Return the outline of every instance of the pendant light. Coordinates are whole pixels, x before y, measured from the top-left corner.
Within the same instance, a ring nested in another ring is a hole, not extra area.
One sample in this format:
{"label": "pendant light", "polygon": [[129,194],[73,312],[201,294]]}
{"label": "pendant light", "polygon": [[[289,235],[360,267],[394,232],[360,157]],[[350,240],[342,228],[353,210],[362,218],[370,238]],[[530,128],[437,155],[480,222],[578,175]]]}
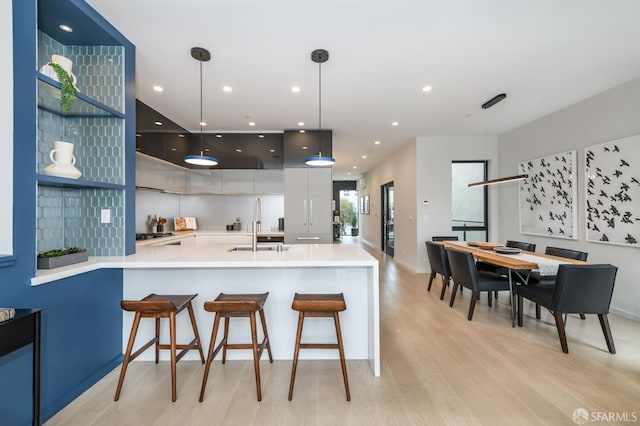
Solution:
{"label": "pendant light", "polygon": [[319,140],[319,150],[317,155],[308,157],[305,160],[305,164],[311,166],[331,166],[335,164],[335,159],[331,157],[322,156],[322,135],[321,128],[322,130],[321,111],[321,92],[322,88],[321,83],[321,65],[328,60],[329,56],[328,51],[321,49],[316,49],[311,54],[311,58],[313,62],[318,63],[319,69],[319,130],[318,134]]}
{"label": "pendant light", "polygon": [[191,50],[191,56],[195,59],[199,61],[200,65],[200,142],[201,148],[200,155],[187,155],[184,157],[184,161],[190,164],[202,166],[214,166],[218,164],[218,160],[214,157],[204,155],[203,150],[204,145],[203,140],[203,87],[202,66],[202,62],[210,60],[211,56],[209,51],[200,47],[193,47]]}
{"label": "pendant light", "polygon": [[[468,187],[472,187],[485,186],[496,184],[519,181],[528,178],[528,174],[522,174],[518,175],[477,182],[468,184]],[[486,110],[486,109],[490,108],[507,97],[508,96],[504,93],[495,96],[483,104],[482,105],[482,109]],[[486,120],[485,122],[485,128],[486,126]],[[486,127],[485,132],[486,134]]]}

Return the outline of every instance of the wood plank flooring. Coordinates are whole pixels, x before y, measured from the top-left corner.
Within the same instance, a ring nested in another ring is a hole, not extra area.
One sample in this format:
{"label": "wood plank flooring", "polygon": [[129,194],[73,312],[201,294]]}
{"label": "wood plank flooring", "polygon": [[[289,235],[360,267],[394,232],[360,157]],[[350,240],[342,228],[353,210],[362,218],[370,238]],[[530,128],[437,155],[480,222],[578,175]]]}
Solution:
{"label": "wood plank flooring", "polygon": [[391,257],[368,249],[380,262],[380,291],[382,375],[375,379],[365,361],[347,361],[352,400],[346,402],[339,361],[299,361],[293,400],[287,401],[291,361],[261,362],[263,401],[256,402],[252,361],[228,361],[223,367],[218,360],[212,366],[204,402],[197,403],[204,367],[196,361],[178,362],[178,400],[171,403],[169,363],[135,362],[129,366],[120,401],[113,401],[120,368],[113,371],[51,419],[45,425],[367,425],[575,425],[571,415],[578,407],[593,412],[619,413],[629,419],[640,418],[640,324],[615,315],[609,316],[617,354],[609,355],[596,315],[583,320],[571,315],[566,326],[570,354],[562,354],[552,316],[546,311],[540,321],[535,321],[534,306],[525,302],[524,328],[511,328],[509,298],[505,293],[490,309],[484,294],[471,322],[466,319],[470,296],[469,291],[459,294],[453,309],[448,306],[449,289],[444,301],[439,301],[440,281],[435,281],[430,293],[426,291],[428,274],[415,274],[394,263]]}

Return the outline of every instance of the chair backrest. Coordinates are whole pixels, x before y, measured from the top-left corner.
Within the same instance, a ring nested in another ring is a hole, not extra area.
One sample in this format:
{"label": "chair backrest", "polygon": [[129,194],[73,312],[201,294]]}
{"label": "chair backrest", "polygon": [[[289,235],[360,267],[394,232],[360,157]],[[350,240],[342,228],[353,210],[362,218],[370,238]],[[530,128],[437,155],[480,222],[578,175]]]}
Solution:
{"label": "chair backrest", "polygon": [[586,261],[588,256],[588,253],[580,251],[574,250],[555,247],[546,247],[545,254],[557,256],[575,260]]}
{"label": "chair backrest", "polygon": [[431,266],[431,270],[445,277],[445,280],[451,277],[451,270],[450,265],[448,259],[447,253],[443,245],[439,244],[432,243],[434,242],[425,241],[429,262]]}
{"label": "chair backrest", "polygon": [[433,236],[432,239],[432,241],[457,241],[459,240],[457,236]]}
{"label": "chair backrest", "polygon": [[447,253],[451,269],[451,271],[454,282],[475,291],[478,286],[479,278],[478,273],[473,256],[471,253],[449,248],[448,247]]}
{"label": "chair backrest", "polygon": [[604,314],[608,314],[618,267],[608,264],[575,265],[569,264],[560,264],[555,286],[553,291],[552,302],[550,309],[558,313]]}
{"label": "chair backrest", "polygon": [[520,248],[522,250],[526,251],[535,252],[536,246],[536,244],[524,242],[509,240],[507,240],[505,246],[506,244],[506,247],[516,248]]}

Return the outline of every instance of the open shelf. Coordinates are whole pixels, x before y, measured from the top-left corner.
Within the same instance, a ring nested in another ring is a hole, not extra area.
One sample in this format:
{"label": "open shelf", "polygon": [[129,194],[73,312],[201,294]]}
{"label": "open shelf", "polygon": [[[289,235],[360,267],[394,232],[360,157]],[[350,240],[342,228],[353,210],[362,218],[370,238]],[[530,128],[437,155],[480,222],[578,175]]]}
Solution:
{"label": "open shelf", "polygon": [[41,73],[36,72],[36,76],[38,81],[38,108],[60,116],[69,117],[108,117],[125,118],[124,114],[80,92],[70,112],[64,113],[60,104],[60,83]]}
{"label": "open shelf", "polygon": [[125,189],[124,185],[91,181],[80,179],[73,179],[40,174],[35,174],[39,185],[54,187],[85,188],[93,188],[116,189]]}

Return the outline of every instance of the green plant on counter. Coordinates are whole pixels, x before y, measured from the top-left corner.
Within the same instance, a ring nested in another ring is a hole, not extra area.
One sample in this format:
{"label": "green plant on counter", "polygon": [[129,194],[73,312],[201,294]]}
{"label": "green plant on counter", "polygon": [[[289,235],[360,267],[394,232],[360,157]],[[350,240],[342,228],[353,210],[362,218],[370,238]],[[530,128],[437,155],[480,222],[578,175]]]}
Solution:
{"label": "green plant on counter", "polygon": [[52,67],[56,73],[59,81],[61,85],[61,100],[60,102],[64,113],[68,113],[71,109],[78,93],[78,91],[73,84],[73,82],[69,74],[58,64],[51,62],[47,64]]}
{"label": "green plant on counter", "polygon": [[38,254],[38,257],[45,258],[57,257],[77,253],[86,252],[87,250],[86,248],[72,247],[71,248],[51,250]]}

